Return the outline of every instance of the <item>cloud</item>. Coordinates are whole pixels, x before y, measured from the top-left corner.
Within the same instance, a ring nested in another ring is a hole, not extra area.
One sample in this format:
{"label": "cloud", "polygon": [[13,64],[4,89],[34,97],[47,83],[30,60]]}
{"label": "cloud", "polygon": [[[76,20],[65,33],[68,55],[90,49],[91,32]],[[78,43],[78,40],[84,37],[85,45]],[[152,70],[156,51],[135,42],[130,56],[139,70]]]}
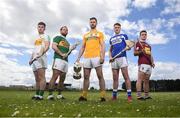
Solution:
{"label": "cloud", "polygon": [[154,70],[153,69],[153,73],[152,78],[155,79],[180,79],[180,74],[179,76],[180,70],[180,63],[168,62],[156,62],[156,66]]}
{"label": "cloud", "polygon": [[[173,31],[173,27],[179,24],[179,17],[175,17],[175,18],[166,19],[162,18],[156,18],[151,20],[147,19],[144,19],[136,21],[131,21],[133,22],[126,20],[120,20],[122,27],[122,32],[128,34],[131,40],[133,40],[137,39],[139,36],[139,32],[142,30],[147,30],[148,34],[148,42],[151,44],[166,44],[172,40],[176,39],[177,34]],[[131,38],[135,38],[135,39],[131,39]]]}
{"label": "cloud", "polygon": [[[152,73],[151,80],[169,79],[175,79],[173,80],[180,78],[179,74],[180,72],[179,67],[180,69],[180,65],[179,63],[169,62],[155,62],[156,66],[153,70]],[[112,72],[110,64],[108,62],[105,62],[104,66],[103,64],[103,73],[106,84],[106,88],[108,88],[108,89],[112,88],[112,83],[113,81],[112,76]],[[68,75],[66,79],[67,84],[68,83],[71,83],[73,87],[82,89],[83,81],[82,77],[80,80],[74,80],[72,77],[73,68],[72,64],[69,68]],[[137,79],[138,65],[136,63],[130,62],[129,61],[129,66],[128,68],[129,74],[131,81],[136,81]],[[95,70],[93,69],[91,73],[90,80],[90,87],[95,87],[93,88],[99,89],[99,85]],[[120,71],[119,80],[119,88],[121,88],[121,85],[124,81],[123,77]],[[174,71],[175,70],[177,71]]]}
{"label": "cloud", "polygon": [[[1,9],[0,16],[1,17],[0,24],[0,70],[1,79],[0,84],[1,85],[19,84],[32,85],[35,83],[33,73],[31,68],[27,65],[20,64],[19,57],[23,58],[22,60],[27,62],[27,55],[31,54],[34,40],[37,36],[36,26],[39,21],[44,21],[47,25],[46,33],[53,37],[59,34],[59,28],[63,25],[67,25],[69,29],[69,33],[67,38],[78,40],[82,40],[82,36],[89,28],[89,18],[93,16],[98,17],[98,29],[105,33],[105,41],[107,45],[109,42],[108,40],[113,33],[112,29],[115,22],[120,22],[122,25],[122,33],[127,33],[131,40],[132,39],[137,38],[140,30],[145,29],[148,31],[148,39],[151,44],[167,44],[178,36],[175,32],[173,28],[179,26],[180,22],[180,16],[175,16],[168,18],[164,18],[142,19],[134,21],[130,21],[128,20],[132,10],[132,5],[140,10],[152,7],[152,6],[156,5],[157,0],[145,0],[147,1],[136,0],[132,2],[129,0],[83,0],[73,1],[75,0],[52,0],[54,1],[46,0],[1,0],[0,9]],[[152,79],[166,78],[170,78],[174,79],[180,77],[178,76],[180,64],[171,62],[157,62],[156,67],[153,71]],[[163,15],[168,14],[179,13],[178,0],[173,0],[171,4],[170,1],[166,0],[165,2],[167,6],[162,13]],[[105,79],[107,88],[112,88],[112,74],[110,66],[108,62],[105,62],[103,69]],[[66,83],[72,83],[73,87],[82,88],[82,83],[83,79],[79,80],[75,80],[72,78],[73,66],[70,62],[69,72],[67,75]],[[131,80],[137,80],[137,64],[130,61],[129,66],[129,71]],[[98,81],[94,69],[91,74],[91,86],[98,88]],[[49,81],[52,75],[51,67],[52,63],[49,64],[46,75],[47,81]],[[78,49],[72,52],[71,61],[77,56],[79,45]],[[52,59],[53,49],[48,52],[48,58]],[[120,84],[124,81],[121,74],[120,76]],[[106,56],[108,56],[108,52],[106,52]],[[71,44],[74,41],[70,40]],[[174,5],[176,9],[173,8],[173,4]],[[9,55],[13,55],[10,58]],[[176,12],[171,12],[174,10]]]}
{"label": "cloud", "polygon": [[165,0],[166,7],[164,9],[161,13],[163,15],[171,14],[180,13],[180,1],[178,0]]}
{"label": "cloud", "polygon": [[102,23],[104,22],[108,23],[112,21],[116,21],[119,16],[126,16],[131,13],[129,8],[128,10],[128,5],[130,4],[130,0],[123,0],[119,1],[117,0],[113,0],[110,2],[107,0],[80,0],[76,1],[70,0],[52,0],[54,1],[46,0],[38,0],[40,1],[34,0],[29,1],[21,0],[23,1],[13,0],[1,0],[0,8],[1,10],[0,17],[2,18],[0,22],[1,26],[0,31],[0,42],[9,44],[29,48],[32,46],[33,39],[33,35],[37,33],[36,26],[39,21],[44,21],[47,25],[47,33],[52,37],[57,34],[59,34],[59,30],[60,26],[65,25],[69,26],[69,37],[73,36],[78,38],[81,37],[84,32],[84,29],[87,29],[89,25],[89,18],[93,16],[98,17],[98,22]]}
{"label": "cloud", "polygon": [[142,0],[133,0],[133,1],[132,5],[137,8],[140,9],[144,9],[149,8],[155,5],[157,0],[144,0],[146,1]]}
{"label": "cloud", "polygon": [[1,67],[0,65],[0,70],[1,80],[0,85],[6,85],[4,86],[13,85],[31,85],[32,83],[31,78],[33,78],[33,76],[30,68],[26,66],[22,65],[19,65],[16,61],[12,60],[10,60],[7,56],[0,54],[0,59],[1,57],[0,63]]}
{"label": "cloud", "polygon": [[[30,67],[27,65],[22,65],[15,61],[2,54],[0,54],[0,59],[1,57],[0,64],[0,70],[1,80],[0,85],[6,85],[4,86],[15,85],[34,85],[35,83],[34,76],[31,67]],[[155,80],[162,79],[178,79],[180,76],[179,77],[180,69],[179,71],[180,65],[179,63],[169,62],[155,62],[156,66],[154,70],[153,68],[153,71],[151,79]],[[78,80],[74,80],[72,76],[73,74],[73,65],[71,64],[69,64],[69,68],[68,73],[66,78],[65,83],[69,83],[72,84],[72,87],[81,89],[83,84],[83,79]],[[103,72],[106,83],[106,88],[110,89],[111,87],[112,89],[112,76],[111,67],[108,61],[105,61],[105,63],[103,66]],[[137,74],[138,68],[137,63],[129,62],[129,67],[128,67],[130,79],[133,80],[137,80]],[[90,79],[90,83],[91,81],[90,87],[99,88],[98,80],[95,70],[93,69],[91,73]],[[52,64],[48,65],[48,69],[46,71],[46,81],[49,82],[52,76],[52,72],[51,65]],[[119,88],[121,88],[121,85],[124,81],[122,74],[120,72],[119,80],[120,78]]]}
{"label": "cloud", "polygon": [[15,56],[20,55],[22,56],[24,54],[20,52],[16,49],[11,49],[13,48],[9,49],[11,48],[6,48],[0,47],[0,54],[9,55],[13,56],[11,55]]}

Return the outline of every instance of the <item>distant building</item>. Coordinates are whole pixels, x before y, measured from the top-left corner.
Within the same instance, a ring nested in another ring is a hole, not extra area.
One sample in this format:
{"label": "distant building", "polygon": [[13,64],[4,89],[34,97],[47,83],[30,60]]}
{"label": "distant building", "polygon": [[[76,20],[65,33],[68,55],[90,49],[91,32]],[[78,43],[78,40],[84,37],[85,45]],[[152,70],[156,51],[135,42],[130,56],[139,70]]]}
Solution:
{"label": "distant building", "polygon": [[[70,84],[64,83],[64,89],[72,89],[72,84]],[[44,89],[48,90],[49,88],[49,83],[47,81],[46,86],[46,88]],[[55,85],[54,89],[58,89],[58,83],[55,83]]]}

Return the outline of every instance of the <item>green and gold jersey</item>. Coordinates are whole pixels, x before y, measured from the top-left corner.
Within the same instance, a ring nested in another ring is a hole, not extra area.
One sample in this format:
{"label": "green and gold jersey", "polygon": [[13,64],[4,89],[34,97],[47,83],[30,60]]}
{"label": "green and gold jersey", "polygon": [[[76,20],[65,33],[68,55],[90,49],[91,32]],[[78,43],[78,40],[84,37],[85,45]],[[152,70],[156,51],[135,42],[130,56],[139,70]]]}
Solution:
{"label": "green and gold jersey", "polygon": [[[70,44],[69,43],[64,36],[57,36],[53,39],[53,43],[54,42],[58,44],[57,46],[59,50],[63,53],[67,53],[69,50]],[[61,55],[60,55],[55,52],[54,55],[54,59],[58,58],[63,60],[68,61],[68,57],[64,59],[63,59]]]}

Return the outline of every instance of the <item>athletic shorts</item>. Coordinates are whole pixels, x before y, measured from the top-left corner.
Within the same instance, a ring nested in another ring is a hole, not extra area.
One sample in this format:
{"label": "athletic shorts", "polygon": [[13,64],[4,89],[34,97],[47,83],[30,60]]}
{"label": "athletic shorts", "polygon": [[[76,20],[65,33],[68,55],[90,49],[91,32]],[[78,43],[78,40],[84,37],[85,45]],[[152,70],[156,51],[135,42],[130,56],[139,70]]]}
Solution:
{"label": "athletic shorts", "polygon": [[68,62],[64,60],[57,58],[55,59],[54,60],[53,64],[52,69],[54,69],[67,73],[68,71]]}
{"label": "athletic shorts", "polygon": [[94,58],[84,58],[84,59],[83,63],[84,61],[83,66],[85,68],[95,68],[103,65],[101,64],[100,63],[100,57],[96,57]]}
{"label": "athletic shorts", "polygon": [[48,56],[44,55],[42,56],[33,62],[32,67],[33,71],[37,71],[38,69],[42,68],[46,69],[47,67],[47,57]]}
{"label": "athletic shorts", "polygon": [[124,67],[127,67],[128,65],[127,58],[125,57],[118,57],[120,58],[115,58],[115,59],[111,64],[112,69],[120,69]]}
{"label": "athletic shorts", "polygon": [[152,71],[152,67],[149,65],[145,64],[141,64],[140,66],[139,64],[139,71],[149,75],[151,75]]}

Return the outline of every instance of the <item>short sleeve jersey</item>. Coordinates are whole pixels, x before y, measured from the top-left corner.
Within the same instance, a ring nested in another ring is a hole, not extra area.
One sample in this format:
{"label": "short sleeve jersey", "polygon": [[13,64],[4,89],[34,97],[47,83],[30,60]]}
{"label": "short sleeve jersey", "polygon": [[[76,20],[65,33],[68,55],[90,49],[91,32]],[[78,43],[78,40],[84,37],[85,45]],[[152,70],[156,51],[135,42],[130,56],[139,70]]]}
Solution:
{"label": "short sleeve jersey", "polygon": [[101,46],[100,46],[103,41],[104,43],[104,37],[103,33],[97,30],[93,30],[87,33],[83,36],[83,44],[85,44],[84,58],[89,58],[100,57]]}
{"label": "short sleeve jersey", "polygon": [[[38,52],[39,54],[41,50],[45,48],[45,41],[50,41],[50,37],[48,35],[44,34],[42,34],[38,35],[39,36],[35,39],[34,46],[33,55],[36,56],[34,55],[38,55]],[[45,55],[45,54],[44,53],[44,55]]]}
{"label": "short sleeve jersey", "polygon": [[[54,42],[58,44],[57,46],[59,50],[63,53],[67,53],[69,50],[70,43],[69,45],[69,43],[64,36],[57,36],[53,39],[53,43]],[[54,53],[54,59],[58,58],[63,60],[68,61],[68,57],[65,58],[65,59],[60,55],[55,52]]]}
{"label": "short sleeve jersey", "polygon": [[[118,34],[116,35],[111,37],[109,41],[109,42],[112,47],[111,53],[112,55],[110,56],[114,57],[115,56],[120,52],[126,47],[126,43],[125,40],[128,40],[128,36],[125,34]],[[126,51],[125,51],[121,53],[117,58],[120,57],[126,57]]]}
{"label": "short sleeve jersey", "polygon": [[140,42],[142,43],[138,42],[137,42],[135,46],[135,50],[138,51],[142,50],[143,48],[145,52],[144,54],[140,54],[138,60],[138,65],[142,64],[146,64],[151,65],[151,47],[148,43],[144,42],[145,43]]}

